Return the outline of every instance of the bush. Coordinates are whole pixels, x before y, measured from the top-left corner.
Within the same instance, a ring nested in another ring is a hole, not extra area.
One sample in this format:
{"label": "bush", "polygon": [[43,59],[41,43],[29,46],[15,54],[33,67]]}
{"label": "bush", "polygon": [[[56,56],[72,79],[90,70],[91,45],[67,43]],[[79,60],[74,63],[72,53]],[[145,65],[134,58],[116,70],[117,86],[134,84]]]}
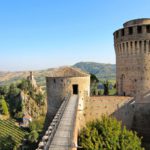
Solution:
{"label": "bush", "polygon": [[84,150],[143,150],[143,148],[141,146],[141,138],[139,138],[135,132],[129,131],[128,131],[124,126],[122,130],[121,123],[116,120],[116,119],[103,116],[101,121],[99,120],[94,121],[87,124],[85,128],[82,129],[79,136],[79,144],[82,148]]}
{"label": "bush", "polygon": [[4,98],[5,97],[0,97],[0,109],[2,114],[4,115],[8,115],[9,113],[7,104]]}
{"label": "bush", "polygon": [[16,142],[15,141],[12,137],[13,136],[8,136],[4,137],[0,137],[0,150],[17,150]]}
{"label": "bush", "polygon": [[29,125],[30,131],[36,130],[37,132],[41,132],[43,130],[44,120],[45,119],[39,119],[35,120],[31,122],[30,123]]}
{"label": "bush", "polygon": [[28,137],[28,140],[32,143],[37,142],[37,140],[39,136],[38,132],[34,130],[32,131],[31,131]]}

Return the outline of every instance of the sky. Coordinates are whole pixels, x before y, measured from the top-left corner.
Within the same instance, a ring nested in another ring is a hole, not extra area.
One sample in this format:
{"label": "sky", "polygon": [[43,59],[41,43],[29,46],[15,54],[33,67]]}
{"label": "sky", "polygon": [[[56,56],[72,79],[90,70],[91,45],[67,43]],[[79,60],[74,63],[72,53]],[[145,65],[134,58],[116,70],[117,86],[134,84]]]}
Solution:
{"label": "sky", "polygon": [[36,70],[62,66],[71,65],[83,61],[105,63],[115,63],[115,56],[113,40],[113,32],[122,27],[123,23],[130,20],[138,18],[150,18],[150,0],[77,0],[0,0],[0,71],[8,71],[31,70]]}

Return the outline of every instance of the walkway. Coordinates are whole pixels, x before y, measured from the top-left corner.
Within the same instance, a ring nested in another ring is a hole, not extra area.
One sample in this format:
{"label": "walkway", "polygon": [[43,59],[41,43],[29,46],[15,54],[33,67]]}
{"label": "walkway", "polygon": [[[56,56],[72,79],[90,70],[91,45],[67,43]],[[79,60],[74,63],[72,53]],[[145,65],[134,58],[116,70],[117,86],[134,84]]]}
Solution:
{"label": "walkway", "polygon": [[72,143],[73,134],[75,122],[75,118],[76,114],[78,101],[78,96],[76,95],[72,95],[67,105],[61,120],[59,124],[56,132],[49,148],[49,150],[70,150]]}

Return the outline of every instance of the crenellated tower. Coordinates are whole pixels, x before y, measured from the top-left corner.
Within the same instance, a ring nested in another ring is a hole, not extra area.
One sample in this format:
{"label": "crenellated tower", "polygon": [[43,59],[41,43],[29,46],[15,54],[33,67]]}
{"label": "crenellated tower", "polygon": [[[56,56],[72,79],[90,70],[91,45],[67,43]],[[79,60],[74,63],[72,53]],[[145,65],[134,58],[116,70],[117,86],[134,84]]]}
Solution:
{"label": "crenellated tower", "polygon": [[118,94],[121,95],[125,95],[142,97],[144,94],[149,92],[150,90],[150,18],[146,18],[144,19],[137,19],[129,21],[123,24],[123,28],[120,29],[114,32],[114,44],[116,55],[116,74],[117,86]]}

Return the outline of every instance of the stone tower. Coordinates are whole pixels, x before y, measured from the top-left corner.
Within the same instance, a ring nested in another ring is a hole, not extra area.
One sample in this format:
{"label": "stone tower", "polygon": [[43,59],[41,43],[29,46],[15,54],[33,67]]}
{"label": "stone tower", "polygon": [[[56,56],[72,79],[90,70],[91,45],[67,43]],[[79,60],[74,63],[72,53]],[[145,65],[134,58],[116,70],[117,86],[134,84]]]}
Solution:
{"label": "stone tower", "polygon": [[90,96],[90,76],[89,74],[84,72],[79,69],[70,67],[60,67],[62,68],[58,68],[51,71],[46,78],[47,91],[48,103],[47,101],[48,106],[47,115],[51,117],[51,116],[53,117],[56,113],[60,106],[63,100],[66,95],[71,94],[71,95],[76,94],[79,96],[78,111],[82,114],[84,107],[85,98]]}
{"label": "stone tower", "polygon": [[150,18],[149,18],[137,19],[129,21],[123,24],[123,28],[120,29],[114,32],[114,44],[116,55],[116,72],[117,86],[118,94],[120,95],[124,95],[135,96],[139,98],[140,101],[145,94],[150,92]]}
{"label": "stone tower", "polygon": [[32,71],[30,71],[30,74],[27,78],[28,82],[29,80],[30,82],[34,88],[37,88],[37,84]]}

